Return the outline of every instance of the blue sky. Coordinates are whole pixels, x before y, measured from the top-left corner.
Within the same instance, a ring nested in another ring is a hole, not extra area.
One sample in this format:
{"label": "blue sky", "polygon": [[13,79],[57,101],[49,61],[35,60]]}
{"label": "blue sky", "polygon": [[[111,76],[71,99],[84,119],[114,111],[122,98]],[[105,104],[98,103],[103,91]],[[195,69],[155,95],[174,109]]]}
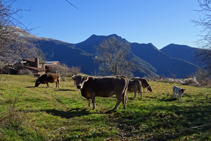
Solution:
{"label": "blue sky", "polygon": [[21,22],[30,28],[36,28],[30,32],[37,36],[51,38],[71,43],[78,43],[84,41],[93,34],[100,35],[105,35],[116,34],[130,42],[145,43],[152,43],[159,49],[171,43],[186,45],[197,47],[196,41],[200,38],[198,35],[202,29],[201,27],[197,27],[190,21],[199,18],[199,13],[193,10],[199,9],[197,0],[68,0],[78,8],[78,10],[64,0],[18,0],[13,4],[13,8],[32,9],[28,12],[22,12],[22,16]]}

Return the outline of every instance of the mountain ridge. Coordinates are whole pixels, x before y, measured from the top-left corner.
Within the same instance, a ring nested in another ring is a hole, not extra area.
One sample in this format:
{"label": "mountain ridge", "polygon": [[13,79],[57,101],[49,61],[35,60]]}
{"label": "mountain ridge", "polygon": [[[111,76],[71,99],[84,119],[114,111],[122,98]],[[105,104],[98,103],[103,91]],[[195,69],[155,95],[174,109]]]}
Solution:
{"label": "mountain ridge", "polygon": [[127,41],[127,40],[116,34],[112,34],[107,36],[105,35],[98,35],[94,34],[90,36],[90,37],[83,41],[75,44],[62,41],[50,38],[36,37],[33,39],[37,41],[35,43],[43,52],[46,56],[46,60],[51,61],[58,61],[64,63],[70,67],[73,66],[80,66],[82,73],[85,73],[89,75],[95,75],[99,72],[98,68],[99,64],[94,63],[95,51],[95,46],[98,46],[102,41],[107,40],[112,37],[116,37],[123,42],[128,42],[131,47],[131,56],[136,59],[137,63],[138,69],[133,72],[135,76],[143,77],[144,76],[153,78],[154,77],[159,77],[159,75],[165,77],[170,77],[173,73],[179,78],[183,78],[187,75],[194,73],[198,68],[197,64],[192,64],[192,62],[179,58],[172,57],[172,55],[165,52],[166,48],[159,49],[151,43],[131,43]]}
{"label": "mountain ridge", "polygon": [[196,65],[199,65],[199,63],[195,58],[196,54],[199,49],[199,48],[192,47],[185,45],[179,45],[171,43],[171,44],[168,45],[162,48],[161,51],[165,53],[174,58],[176,58],[180,59],[185,60],[192,63]]}

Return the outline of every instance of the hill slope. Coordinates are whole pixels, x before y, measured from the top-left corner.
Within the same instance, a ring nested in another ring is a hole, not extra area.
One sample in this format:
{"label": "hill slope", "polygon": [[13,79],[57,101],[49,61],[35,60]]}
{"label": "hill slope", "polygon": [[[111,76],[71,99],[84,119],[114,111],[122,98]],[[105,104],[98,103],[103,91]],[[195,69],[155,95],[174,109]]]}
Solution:
{"label": "hill slope", "polygon": [[46,60],[51,61],[58,61],[67,65],[70,67],[73,66],[79,66],[81,67],[81,71],[86,74],[94,74],[98,69],[98,65],[93,63],[94,59],[94,54],[91,54],[79,49],[74,47],[74,44],[67,43],[60,41],[52,39],[42,38],[43,39],[36,40],[36,44],[39,44],[40,48],[46,56]]}
{"label": "hill slope", "polygon": [[166,54],[158,50],[154,45],[150,43],[148,44],[144,44],[132,43],[131,46],[131,51],[136,55],[144,60],[148,62],[154,67],[157,69],[156,73],[162,76],[165,76],[170,77],[172,73],[173,74],[177,74],[175,75],[179,78],[182,78],[186,76],[184,75],[188,75],[195,72],[196,71],[198,67],[195,65],[189,62],[179,59],[172,58]]}
{"label": "hill slope", "polygon": [[98,73],[99,64],[94,63],[95,51],[95,46],[97,46],[103,41],[108,39],[113,36],[114,36],[123,42],[127,42],[131,45],[130,59],[136,60],[136,64],[138,69],[134,71],[134,75],[142,77],[144,76],[151,77],[157,77],[159,75],[168,77],[175,73],[178,78],[184,77],[193,73],[197,70],[198,67],[190,62],[179,59],[172,58],[168,55],[162,52],[163,51],[165,52],[166,49],[159,50],[151,44],[145,44],[131,43],[116,34],[114,34],[107,36],[103,36],[93,35],[84,41],[76,44],[73,44],[53,39],[37,37],[35,36],[31,36],[25,35],[32,39],[37,40],[33,42],[46,54],[46,60],[53,61],[58,61],[64,63],[70,67],[73,66],[80,66],[82,72],[91,75]]}
{"label": "hill slope", "polygon": [[[99,44],[105,40],[108,40],[109,38],[114,37],[119,40],[123,42],[127,42],[126,40],[119,36],[115,34],[111,34],[113,35],[105,36],[101,36],[93,35],[89,37],[89,38],[82,42],[77,44],[75,44],[75,48],[77,48],[83,50],[92,54],[95,54],[95,47],[101,45]],[[136,61],[137,69],[138,70],[134,71],[134,75],[137,76],[155,77],[158,77],[157,73],[156,75],[156,70],[151,64],[137,56],[132,52],[130,52],[130,58],[128,59],[132,59]]]}
{"label": "hill slope", "polygon": [[161,51],[170,56],[173,58],[176,58],[180,59],[185,60],[196,65],[198,65],[200,64],[196,61],[195,56],[195,55],[198,50],[198,48],[195,48],[185,45],[170,44],[166,46],[159,51]]}
{"label": "hill slope", "polygon": [[[187,61],[180,59],[172,58],[166,54],[161,51],[160,51],[152,44],[145,44],[131,43],[127,42],[130,44],[132,54],[142,60],[140,64],[142,64],[142,68],[148,68],[153,71],[153,72],[162,76],[171,77],[171,74],[176,74],[177,78],[182,78],[193,73],[198,69],[197,65],[195,65]],[[102,41],[106,40],[111,37],[114,36],[123,42],[127,41],[126,40],[119,36],[115,34],[111,34],[113,35],[105,36],[101,36],[93,35],[83,42],[76,44],[76,47],[84,50],[90,53],[95,53],[94,46],[98,46]],[[144,63],[147,62],[147,64]],[[144,71],[143,69],[142,72]],[[137,77],[136,73],[135,74]]]}

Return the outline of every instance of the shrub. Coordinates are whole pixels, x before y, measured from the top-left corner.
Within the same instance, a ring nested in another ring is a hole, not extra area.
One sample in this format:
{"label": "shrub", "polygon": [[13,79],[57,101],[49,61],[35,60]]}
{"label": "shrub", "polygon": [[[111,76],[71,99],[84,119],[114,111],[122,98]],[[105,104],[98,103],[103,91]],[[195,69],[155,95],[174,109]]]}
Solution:
{"label": "shrub", "polygon": [[197,80],[196,81],[196,77],[192,77],[194,78],[185,78],[183,84],[184,85],[189,85],[198,86],[199,84]]}
{"label": "shrub", "polygon": [[211,86],[210,76],[210,72],[206,71],[202,69],[198,69],[196,73],[194,74],[193,74],[196,78],[202,87],[203,86]]}
{"label": "shrub", "polygon": [[52,73],[60,74],[62,82],[63,81],[67,80],[66,79],[66,76],[68,72],[68,66],[64,64],[60,64],[56,65],[52,65],[50,68],[49,72]]}
{"label": "shrub", "polygon": [[72,68],[68,68],[70,69],[68,70],[70,74],[70,76],[75,75],[81,72],[81,67],[70,67]]}
{"label": "shrub", "polygon": [[26,69],[23,69],[19,70],[17,74],[20,75],[32,75],[33,74],[30,70]]}

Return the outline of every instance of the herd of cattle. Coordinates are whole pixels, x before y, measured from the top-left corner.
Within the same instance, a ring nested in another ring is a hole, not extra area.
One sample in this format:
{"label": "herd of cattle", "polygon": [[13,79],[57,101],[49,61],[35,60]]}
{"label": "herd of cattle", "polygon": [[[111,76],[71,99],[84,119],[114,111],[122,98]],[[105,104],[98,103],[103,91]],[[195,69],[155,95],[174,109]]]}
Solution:
{"label": "herd of cattle", "polygon": [[[136,92],[140,93],[141,99],[142,97],[142,87],[144,92],[146,87],[148,91],[152,92],[152,88],[151,87],[148,83],[146,79],[138,77],[135,77],[129,80],[127,77],[119,75],[113,76],[97,77],[89,76],[77,75],[73,75],[72,78],[77,88],[80,89],[82,96],[89,100],[88,101],[89,108],[92,101],[93,107],[94,110],[96,107],[95,102],[95,98],[96,96],[101,97],[111,97],[112,95],[116,95],[117,101],[115,106],[113,110],[117,109],[121,101],[123,102],[123,109],[127,108],[126,107],[127,99],[127,91],[132,92],[134,92],[134,99],[136,96]],[[36,87],[40,85],[38,84],[47,84],[47,87],[49,87],[48,83],[56,83],[56,87],[59,87],[60,83],[60,75],[58,74],[45,74],[36,79],[35,86]],[[180,88],[176,86],[173,87],[173,91],[175,98],[178,94],[181,99],[181,97],[185,89]]]}

